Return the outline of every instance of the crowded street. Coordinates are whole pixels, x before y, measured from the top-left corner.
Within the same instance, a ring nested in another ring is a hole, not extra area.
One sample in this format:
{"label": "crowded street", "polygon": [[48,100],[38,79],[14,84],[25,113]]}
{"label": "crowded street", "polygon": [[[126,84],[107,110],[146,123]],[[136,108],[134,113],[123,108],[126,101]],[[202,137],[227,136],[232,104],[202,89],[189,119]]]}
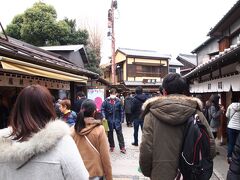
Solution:
{"label": "crowded street", "polygon": [[165,1],[109,0],[74,0],[70,1],[42,0],[10,0],[1,2],[0,21],[0,180],[149,180],[240,180],[240,5],[240,0]]}

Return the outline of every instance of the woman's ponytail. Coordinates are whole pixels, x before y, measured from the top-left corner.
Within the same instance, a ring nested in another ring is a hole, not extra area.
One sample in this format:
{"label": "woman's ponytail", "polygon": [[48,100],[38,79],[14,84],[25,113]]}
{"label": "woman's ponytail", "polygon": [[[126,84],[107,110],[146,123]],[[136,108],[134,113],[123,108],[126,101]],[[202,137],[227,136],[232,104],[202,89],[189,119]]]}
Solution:
{"label": "woman's ponytail", "polygon": [[96,110],[96,105],[94,101],[89,99],[85,99],[87,100],[84,100],[81,106],[80,112],[78,114],[75,126],[74,127],[76,132],[80,132],[84,127],[85,129],[85,123],[84,118],[89,117],[93,117],[94,113]]}
{"label": "woman's ponytail", "polygon": [[74,127],[76,132],[80,132],[83,128],[85,128],[84,113],[85,112],[80,111],[77,116],[77,119]]}

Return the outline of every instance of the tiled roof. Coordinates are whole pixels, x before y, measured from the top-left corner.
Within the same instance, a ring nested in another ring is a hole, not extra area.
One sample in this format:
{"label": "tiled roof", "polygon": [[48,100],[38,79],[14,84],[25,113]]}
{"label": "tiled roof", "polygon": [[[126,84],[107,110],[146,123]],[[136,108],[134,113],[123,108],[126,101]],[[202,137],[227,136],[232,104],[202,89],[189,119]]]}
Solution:
{"label": "tiled roof", "polygon": [[178,59],[179,58],[184,60],[196,66],[197,64],[197,62],[196,55],[190,54],[182,54],[180,53],[177,58]]}
{"label": "tiled roof", "polygon": [[176,59],[173,58],[169,61],[169,65],[172,66],[185,66],[183,64]]}
{"label": "tiled roof", "polygon": [[[84,45],[80,45],[82,44],[78,45],[69,45],[53,46],[48,46],[40,47],[40,48],[51,52],[55,52],[58,53],[59,51],[64,52],[68,51],[71,52],[73,51],[74,52],[80,51],[79,52],[81,55],[82,59],[84,62],[85,63],[89,63],[88,58],[86,51],[84,47]],[[65,57],[63,58],[67,60]],[[62,57],[61,54],[60,57]]]}
{"label": "tiled roof", "polygon": [[[230,18],[234,18],[236,19],[240,17],[236,16],[237,13],[239,13],[240,4],[240,0],[238,0],[233,6],[223,17],[210,31],[210,32],[207,34],[211,36],[214,32],[218,30],[218,28],[220,28],[223,24],[223,23],[227,22],[225,23],[233,23],[230,21],[226,21]],[[234,14],[235,12],[235,16]]]}
{"label": "tiled roof", "polygon": [[119,48],[118,50],[126,55],[131,56],[137,56],[146,57],[161,58],[170,59],[171,57],[171,55],[169,54],[161,54],[160,52],[151,50],[143,50],[135,49],[123,48]]}
{"label": "tiled roof", "polygon": [[67,61],[67,59],[54,53],[50,52],[47,51],[32,45],[16,39],[9,37],[8,36],[8,41],[2,36],[0,36],[0,55],[19,60],[24,61],[31,63],[49,67],[51,68],[60,70],[80,75],[84,75],[88,77],[95,78],[93,79],[98,78],[99,75],[93,72],[87,70]]}
{"label": "tiled roof", "polygon": [[227,55],[228,57],[231,56],[236,56],[236,54],[240,52],[240,41],[238,41],[237,44],[229,46],[231,47],[226,49],[222,52],[221,52],[217,55],[213,57],[208,61],[199,65],[193,70],[187,74],[183,76],[186,78],[187,78],[194,75],[195,74],[203,70],[212,65],[217,63],[221,60],[222,62],[228,60]]}

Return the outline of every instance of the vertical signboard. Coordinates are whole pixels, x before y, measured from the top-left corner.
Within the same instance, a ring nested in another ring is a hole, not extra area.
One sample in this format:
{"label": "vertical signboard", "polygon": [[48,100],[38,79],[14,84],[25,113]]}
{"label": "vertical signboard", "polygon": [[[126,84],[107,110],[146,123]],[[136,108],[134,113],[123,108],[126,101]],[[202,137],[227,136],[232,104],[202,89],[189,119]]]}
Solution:
{"label": "vertical signboard", "polygon": [[97,109],[97,111],[100,111],[101,110],[101,106],[104,100],[104,96],[105,92],[104,88],[96,88],[94,89],[88,89],[87,92],[87,98],[92,100],[96,103]]}

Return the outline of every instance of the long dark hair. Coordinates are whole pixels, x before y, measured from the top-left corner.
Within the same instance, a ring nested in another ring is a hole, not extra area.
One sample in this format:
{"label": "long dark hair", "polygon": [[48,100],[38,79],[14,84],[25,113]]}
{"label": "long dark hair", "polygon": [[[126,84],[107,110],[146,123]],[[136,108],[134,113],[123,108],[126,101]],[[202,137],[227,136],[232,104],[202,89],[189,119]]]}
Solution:
{"label": "long dark hair", "polygon": [[48,89],[45,87],[38,85],[32,85],[27,87],[26,87],[21,91],[16,100],[12,113],[10,117],[10,127],[11,125],[13,131],[11,135],[12,136],[14,140],[23,141],[27,140],[34,133],[36,133],[46,126],[46,124],[51,120],[56,118],[56,114],[54,108],[52,100],[52,96]]}
{"label": "long dark hair", "polygon": [[212,94],[210,98],[210,99],[212,103],[214,107],[215,105],[216,110],[218,111],[220,109],[219,102],[220,96],[217,94]]}
{"label": "long dark hair", "polygon": [[89,99],[85,99],[87,100],[84,100],[81,106],[80,112],[78,113],[76,122],[74,127],[76,132],[80,132],[83,128],[85,128],[86,125],[85,124],[84,118],[89,117],[93,117],[94,115],[95,110],[96,112],[96,105],[94,101]]}

